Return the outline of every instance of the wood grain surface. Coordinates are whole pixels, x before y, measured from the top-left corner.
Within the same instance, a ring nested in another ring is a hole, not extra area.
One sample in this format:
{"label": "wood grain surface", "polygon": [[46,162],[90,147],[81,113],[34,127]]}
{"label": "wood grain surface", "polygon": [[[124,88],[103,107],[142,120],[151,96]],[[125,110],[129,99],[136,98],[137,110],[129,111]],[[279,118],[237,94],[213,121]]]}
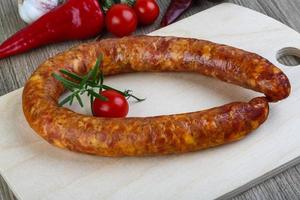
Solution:
{"label": "wood grain surface", "polygon": [[[231,192],[220,199],[248,200],[253,199],[276,199],[280,200],[289,199],[300,199],[300,159],[297,159],[281,168],[267,174],[265,176]],[[50,56],[68,48],[79,42],[69,42],[56,45],[52,45],[18,56],[13,57],[8,59],[0,60],[0,96],[23,86],[25,81],[35,69],[37,65]],[[300,32],[300,0],[270,0],[266,1],[256,0],[229,0],[224,2],[232,2],[258,11],[278,20]],[[18,16],[17,7],[17,0],[0,0],[0,42],[21,28],[25,26]],[[181,17],[184,18],[200,11],[204,10],[217,4],[216,2],[209,2],[205,0],[197,0],[192,8]],[[0,200],[10,200],[15,199],[4,180],[0,176]],[[156,24],[148,27],[140,28],[135,34],[142,34],[151,32],[159,27],[159,19]],[[162,14],[171,0],[158,0]],[[283,59],[283,62],[294,64],[299,63],[299,59]],[[110,36],[107,34],[102,37]]]}

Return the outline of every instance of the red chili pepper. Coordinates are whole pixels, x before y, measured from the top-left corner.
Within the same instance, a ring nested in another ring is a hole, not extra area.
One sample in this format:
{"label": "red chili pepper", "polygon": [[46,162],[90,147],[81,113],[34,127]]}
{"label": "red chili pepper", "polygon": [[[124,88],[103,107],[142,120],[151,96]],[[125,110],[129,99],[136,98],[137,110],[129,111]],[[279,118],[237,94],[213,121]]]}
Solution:
{"label": "red chili pepper", "polygon": [[192,0],[172,0],[165,14],[161,23],[161,27],[167,26],[168,25],[172,23],[185,11],[191,6],[192,2]]}
{"label": "red chili pepper", "polygon": [[100,6],[98,0],[68,0],[67,2],[57,7],[46,14],[30,25],[21,30],[0,45],[0,59],[17,54],[48,44],[69,40],[86,39],[95,36],[101,32],[104,24],[104,16]]}

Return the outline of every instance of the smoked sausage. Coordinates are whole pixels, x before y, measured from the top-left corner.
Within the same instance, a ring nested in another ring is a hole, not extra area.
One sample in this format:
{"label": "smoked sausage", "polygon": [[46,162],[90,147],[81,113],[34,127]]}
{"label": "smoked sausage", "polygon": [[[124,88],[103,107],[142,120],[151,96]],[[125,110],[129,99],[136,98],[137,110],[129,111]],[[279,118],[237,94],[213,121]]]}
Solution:
{"label": "smoked sausage", "polygon": [[[269,111],[268,103],[278,101],[288,97],[291,89],[289,81],[283,72],[268,61],[258,55],[235,48],[202,40],[172,37],[140,36],[117,39],[108,39],[80,45],[57,55],[41,64],[26,83],[23,93],[23,111],[30,126],[42,137],[50,143],[56,146],[74,151],[104,156],[131,156],[162,155],[195,151],[233,142],[241,139],[260,126],[267,118]],[[248,103],[236,102],[203,111],[163,116],[132,118],[99,118],[78,114],[66,108],[58,106],[58,99],[64,91],[63,85],[53,78],[52,74],[64,69],[71,71],[80,75],[86,74],[93,66],[99,54],[103,55],[102,69],[105,76],[131,72],[192,72],[214,77],[221,80],[263,93],[265,97],[255,98]]]}

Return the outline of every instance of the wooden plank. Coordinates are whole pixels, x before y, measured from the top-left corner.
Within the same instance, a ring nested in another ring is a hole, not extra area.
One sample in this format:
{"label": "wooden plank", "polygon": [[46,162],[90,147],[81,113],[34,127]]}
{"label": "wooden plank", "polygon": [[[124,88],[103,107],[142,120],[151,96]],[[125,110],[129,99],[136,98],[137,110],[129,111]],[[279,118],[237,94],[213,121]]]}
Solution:
{"label": "wooden plank", "polygon": [[[69,42],[58,45],[45,47],[29,53],[0,61],[0,96],[23,86],[23,84],[39,63],[40,63],[48,57],[73,45],[80,42]],[[296,162],[297,165],[253,187],[247,191],[237,195],[232,199],[300,199],[300,162]],[[231,2],[248,7],[268,15],[290,26],[300,32],[300,21],[298,20],[300,17],[300,0],[271,0],[267,1],[253,0],[229,0],[226,2]],[[25,25],[18,17],[17,6],[16,0],[4,0],[0,2],[0,41],[2,41]],[[216,4],[211,2],[197,0],[195,3],[194,7],[184,14],[182,18],[186,17],[210,7]],[[15,199],[2,179],[0,177],[0,200]],[[159,19],[158,22],[151,26],[139,29],[135,34],[141,34],[151,32],[159,27]],[[162,11],[161,14],[165,10],[170,0],[158,0]],[[243,191],[250,186],[245,186],[237,191]],[[103,36],[107,37],[108,35]]]}

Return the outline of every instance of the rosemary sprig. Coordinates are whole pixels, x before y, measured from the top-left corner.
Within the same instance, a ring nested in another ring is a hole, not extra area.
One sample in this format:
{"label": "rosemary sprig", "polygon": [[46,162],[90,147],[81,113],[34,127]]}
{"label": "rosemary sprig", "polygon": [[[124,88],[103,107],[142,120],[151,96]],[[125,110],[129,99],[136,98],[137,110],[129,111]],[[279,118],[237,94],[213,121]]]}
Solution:
{"label": "rosemary sprig", "polygon": [[102,90],[114,90],[118,92],[127,98],[133,98],[139,102],[146,100],[137,97],[133,95],[131,90],[126,90],[123,92],[114,88],[104,84],[104,77],[100,66],[103,58],[101,54],[97,60],[95,64],[91,70],[84,76],[80,76],[67,70],[63,69],[59,71],[62,74],[53,73],[52,76],[60,82],[65,88],[71,92],[71,94],[61,101],[58,105],[62,106],[68,103],[71,106],[75,98],[81,107],[85,106],[80,96],[86,93],[88,97],[89,95],[91,108],[95,98],[101,99],[103,101],[109,100],[104,96],[100,95]]}
{"label": "rosemary sprig", "polygon": [[142,99],[137,97],[133,95],[132,94],[133,91],[131,90],[126,90],[123,92],[119,90],[118,90],[106,85],[102,85],[102,88],[106,90],[114,90],[120,93],[127,98],[127,99],[132,98],[136,99],[138,102],[144,101],[145,99],[146,98]]}

